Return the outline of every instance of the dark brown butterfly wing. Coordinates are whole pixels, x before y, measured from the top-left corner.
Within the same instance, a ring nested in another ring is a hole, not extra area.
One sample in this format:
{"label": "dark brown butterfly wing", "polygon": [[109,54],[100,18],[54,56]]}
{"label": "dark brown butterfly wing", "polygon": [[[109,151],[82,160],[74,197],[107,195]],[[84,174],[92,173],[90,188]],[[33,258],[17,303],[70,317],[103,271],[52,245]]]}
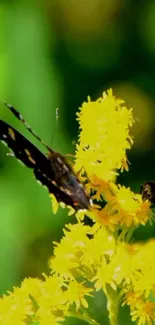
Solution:
{"label": "dark brown butterfly wing", "polygon": [[17,159],[23,162],[27,167],[32,168],[35,176],[37,180],[39,180],[42,184],[48,188],[49,192],[54,194],[56,198],[59,202],[61,201],[68,205],[70,205],[74,207],[74,203],[70,197],[69,197],[54,184],[55,180],[55,175],[51,168],[50,160],[40,151],[27,139],[16,130],[9,125],[5,121],[0,120],[0,140],[5,142],[8,146],[13,152]]}
{"label": "dark brown butterfly wing", "polygon": [[21,161],[28,167],[32,169],[35,176],[37,180],[47,187],[50,193],[54,194],[57,200],[71,206],[76,210],[88,208],[90,203],[89,198],[86,194],[81,184],[72,170],[69,164],[67,164],[65,158],[57,153],[51,150],[50,155],[46,157],[42,152],[35,147],[32,143],[16,130],[4,121],[0,120],[0,140],[6,143],[13,152],[17,159]]}

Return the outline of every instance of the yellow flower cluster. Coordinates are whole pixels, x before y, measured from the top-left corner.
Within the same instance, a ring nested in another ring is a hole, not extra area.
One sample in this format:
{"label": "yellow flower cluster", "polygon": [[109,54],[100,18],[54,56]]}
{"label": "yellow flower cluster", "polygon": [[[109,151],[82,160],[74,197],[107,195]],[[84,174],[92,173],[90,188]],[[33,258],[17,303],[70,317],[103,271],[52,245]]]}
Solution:
{"label": "yellow flower cluster", "polygon": [[155,316],[155,257],[154,253],[155,249],[155,240],[152,240],[145,244],[139,244],[129,245],[128,250],[129,250],[128,254],[130,255],[131,259],[131,263],[134,267],[134,274],[132,271],[132,277],[128,278],[125,278],[124,285],[122,291],[124,294],[123,305],[128,304],[131,310],[131,316],[133,321],[137,321],[137,325],[142,325],[146,324],[150,325],[154,324]]}
{"label": "yellow flower cluster", "polygon": [[78,171],[83,168],[86,170],[88,178],[98,184],[97,179],[107,181],[111,180],[117,173],[117,169],[128,169],[126,153],[126,149],[130,149],[133,142],[131,137],[129,134],[129,128],[133,125],[132,109],[127,109],[124,104],[124,100],[116,99],[110,89],[107,93],[103,93],[103,96],[93,103],[88,96],[88,102],[83,103],[82,107],[79,113],[77,113],[81,131],[79,137],[79,142],[76,148],[76,160],[75,167]]}
{"label": "yellow flower cluster", "polygon": [[104,208],[97,209],[93,209],[89,214],[91,216],[93,210],[93,215],[96,221],[103,225],[107,226],[111,231],[115,231],[119,228],[126,227],[128,232],[128,227],[141,225],[145,225],[147,221],[152,221],[152,212],[150,208],[150,201],[143,201],[141,195],[133,193],[130,189],[123,186],[117,185],[110,183],[106,183],[103,192],[103,198],[107,203]]}
{"label": "yellow flower cluster", "polygon": [[81,172],[81,179],[85,181],[87,190],[98,204],[87,213],[92,219],[101,224],[109,227],[113,231],[119,228],[126,227],[137,226],[141,224],[144,225],[148,220],[151,221],[152,213],[150,209],[150,202],[147,201],[143,202],[141,195],[133,193],[130,189],[119,185],[114,185],[114,181],[119,171],[128,170],[128,163],[126,150],[131,148],[133,142],[129,132],[134,120],[132,114],[132,110],[125,107],[124,101],[114,97],[111,89],[106,93],[104,92],[102,97],[92,103],[88,97],[88,102],[83,104],[78,114],[78,118],[81,130],[77,146],[76,155],[75,169]]}
{"label": "yellow flower cluster", "polygon": [[[75,317],[93,325],[99,325],[88,313],[89,302],[99,290],[103,291],[108,299],[107,308],[109,312],[110,325],[117,325],[118,310],[121,304],[130,306],[132,321],[136,320],[139,325],[153,325],[155,317],[155,304],[154,300],[155,292],[155,240],[144,244],[129,244],[134,230],[138,225],[143,225],[152,220],[152,214],[148,200],[143,201],[141,195],[133,193],[129,188],[114,184],[117,174],[124,169],[128,170],[128,163],[126,150],[130,148],[133,141],[129,133],[133,121],[132,110],[125,107],[124,101],[115,98],[110,90],[95,102],[91,102],[90,98],[83,105],[78,115],[81,131],[76,150],[76,157],[75,168],[79,173],[93,199],[93,204],[88,211],[80,211],[76,213],[77,223],[66,225],[64,235],[59,243],[55,243],[54,255],[49,262],[51,270],[50,276],[44,276],[44,280],[36,279],[25,279],[20,288],[14,288],[13,292],[0,299],[0,325],[58,325],[68,317]],[[93,226],[86,226],[83,221],[85,213],[94,221]],[[56,200],[52,196],[55,213],[58,207]]]}
{"label": "yellow flower cluster", "polygon": [[[14,324],[22,325],[28,324],[53,325],[58,325],[68,316],[72,315],[75,309],[75,317],[78,309],[83,305],[86,309],[88,305],[85,296],[89,296],[92,289],[88,288],[82,283],[76,281],[76,280],[69,282],[70,281],[65,281],[58,276],[55,275],[51,276],[46,276],[44,281],[37,279],[33,279],[29,278],[24,280],[20,288],[14,288],[14,291],[7,296],[0,299],[0,325],[16,325]],[[74,309],[71,305],[76,306]]]}
{"label": "yellow flower cluster", "polygon": [[[72,282],[80,278],[87,283],[91,283],[91,290],[96,291],[103,290],[109,299],[112,299],[114,304],[111,314],[117,313],[116,309],[116,298],[123,305],[128,304],[131,309],[131,316],[133,321],[138,319],[138,325],[150,324],[152,325],[155,318],[155,303],[152,298],[155,297],[155,247],[155,240],[151,241],[146,244],[127,244],[117,238],[103,227],[97,228],[95,224],[93,227],[84,226],[81,222],[75,225],[68,225],[66,230],[64,231],[65,235],[62,239],[60,244],[57,244],[55,248],[55,256],[50,265],[55,274],[59,274],[59,276]],[[111,324],[115,324],[112,317]],[[94,237],[89,239],[88,234]],[[88,304],[85,302],[85,308]]]}

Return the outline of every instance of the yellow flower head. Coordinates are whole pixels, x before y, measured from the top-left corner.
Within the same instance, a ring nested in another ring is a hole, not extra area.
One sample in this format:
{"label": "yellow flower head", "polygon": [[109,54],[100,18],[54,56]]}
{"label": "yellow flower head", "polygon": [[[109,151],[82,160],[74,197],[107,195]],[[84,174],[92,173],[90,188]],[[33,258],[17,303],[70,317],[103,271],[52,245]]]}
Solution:
{"label": "yellow flower head", "polygon": [[76,149],[76,169],[79,170],[84,167],[90,182],[94,174],[99,180],[111,180],[116,174],[116,169],[127,168],[127,164],[126,149],[131,149],[132,140],[129,134],[129,128],[133,125],[132,109],[127,109],[124,105],[124,101],[114,97],[111,89],[106,93],[104,92],[102,97],[93,103],[88,96],[88,102],[83,103],[81,110],[77,115],[81,131],[79,137],[79,142]]}

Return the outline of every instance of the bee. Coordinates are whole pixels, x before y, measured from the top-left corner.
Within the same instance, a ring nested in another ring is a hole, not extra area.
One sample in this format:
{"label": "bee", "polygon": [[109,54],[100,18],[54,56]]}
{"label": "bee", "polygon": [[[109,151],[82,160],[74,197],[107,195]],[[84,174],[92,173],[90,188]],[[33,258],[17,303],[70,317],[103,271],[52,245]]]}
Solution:
{"label": "bee", "polygon": [[155,207],[155,182],[149,181],[147,182],[146,182],[140,186],[140,193],[142,196],[142,198],[145,202],[145,200],[149,200],[151,203],[152,208],[154,205]]}

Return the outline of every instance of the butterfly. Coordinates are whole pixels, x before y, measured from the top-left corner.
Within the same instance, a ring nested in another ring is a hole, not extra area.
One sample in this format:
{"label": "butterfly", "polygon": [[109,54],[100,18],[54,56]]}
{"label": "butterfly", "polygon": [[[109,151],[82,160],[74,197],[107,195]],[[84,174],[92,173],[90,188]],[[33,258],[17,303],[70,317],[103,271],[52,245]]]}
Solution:
{"label": "butterfly", "polygon": [[67,160],[66,157],[55,151],[43,142],[43,141],[31,128],[27,123],[21,114],[11,105],[5,102],[4,101],[5,106],[11,111],[16,118],[24,124],[27,129],[47,150],[47,155],[43,154],[40,150],[25,137],[15,129],[4,121],[0,119],[0,141],[4,142],[12,151],[14,156],[18,159],[23,162],[25,166],[32,169],[36,179],[41,182],[41,184],[47,187],[48,191],[55,196],[58,202],[62,202],[72,207],[77,211],[81,209],[89,209],[91,201],[84,187],[81,183],[70,164]]}

